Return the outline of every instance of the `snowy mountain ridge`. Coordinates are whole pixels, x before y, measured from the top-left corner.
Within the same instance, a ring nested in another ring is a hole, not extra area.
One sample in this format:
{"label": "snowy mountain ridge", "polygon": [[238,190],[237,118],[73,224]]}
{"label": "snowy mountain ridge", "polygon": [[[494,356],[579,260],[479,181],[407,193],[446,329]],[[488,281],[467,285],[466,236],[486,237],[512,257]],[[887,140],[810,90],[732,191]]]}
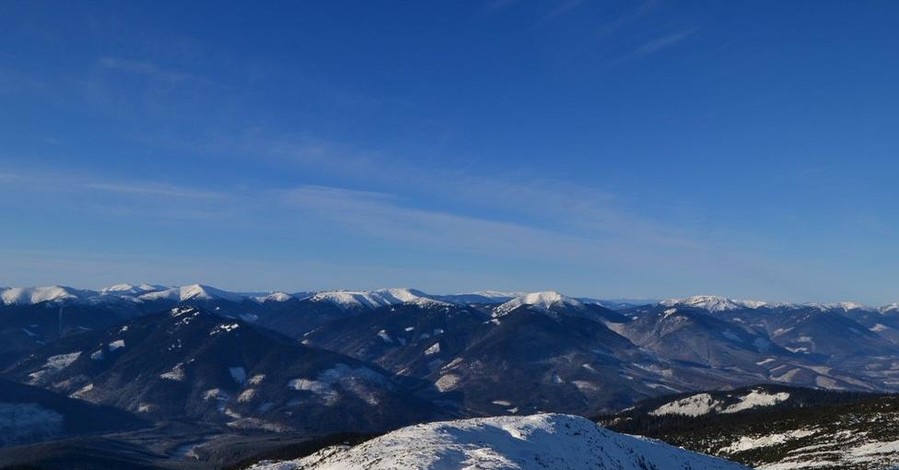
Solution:
{"label": "snowy mountain ridge", "polygon": [[539,470],[550,468],[560,470],[577,470],[591,468],[613,468],[623,470],[638,470],[652,468],[676,469],[740,470],[747,467],[721,459],[691,452],[656,441],[612,432],[582,417],[557,414],[539,414],[528,416],[508,416],[429,423],[402,428],[354,447],[334,447],[325,449],[303,459],[284,462],[262,462],[250,468],[254,470],[347,470],[426,469]]}
{"label": "snowy mountain ridge", "polygon": [[314,294],[310,299],[315,302],[330,302],[344,309],[361,308],[375,308],[406,303],[440,306],[449,304],[431,297],[427,294],[417,290],[405,288],[390,288],[371,291],[325,291]]}
{"label": "snowy mountain ridge", "polygon": [[[259,303],[309,299],[320,302],[330,302],[342,308],[374,308],[405,303],[421,303],[435,305],[464,305],[472,303],[506,305],[498,310],[506,312],[525,304],[545,309],[562,304],[578,308],[587,303],[610,307],[626,307],[627,303],[590,298],[569,297],[555,291],[533,292],[510,292],[487,290],[469,293],[449,294],[430,294],[413,288],[388,288],[372,290],[347,290],[301,291],[293,293],[279,291],[257,292],[233,292],[198,283],[181,286],[166,286],[146,283],[132,284],[122,283],[93,290],[56,285],[25,287],[0,287],[0,302],[4,305],[25,305],[46,302],[71,302],[106,303],[118,301],[133,302],[149,302],[163,300],[178,302],[193,300],[220,300],[238,303],[248,300]],[[670,307],[682,306],[702,309],[714,313],[745,309],[796,309],[813,308],[823,311],[865,311],[885,313],[899,313],[899,302],[877,307],[855,302],[821,303],[797,303],[731,299],[726,297],[710,295],[698,295],[684,298],[671,298],[660,301],[659,305]]]}
{"label": "snowy mountain ridge", "polygon": [[658,304],[668,307],[674,307],[681,306],[701,309],[714,313],[745,309],[755,310],[764,309],[785,309],[792,310],[808,308],[812,308],[824,311],[832,311],[836,310],[849,311],[857,310],[864,311],[878,311],[883,313],[899,311],[899,302],[879,307],[872,307],[861,303],[848,301],[831,303],[818,303],[812,302],[804,303],[774,302],[754,300],[738,300],[720,296],[708,295],[698,295],[684,298],[671,298],[663,300]]}
{"label": "snowy mountain ridge", "polygon": [[567,297],[555,291],[545,291],[525,294],[500,305],[494,311],[494,316],[503,316],[522,306],[530,306],[542,311],[551,311],[555,308],[560,307],[571,307],[575,309],[581,310],[585,308],[583,303],[573,298]]}

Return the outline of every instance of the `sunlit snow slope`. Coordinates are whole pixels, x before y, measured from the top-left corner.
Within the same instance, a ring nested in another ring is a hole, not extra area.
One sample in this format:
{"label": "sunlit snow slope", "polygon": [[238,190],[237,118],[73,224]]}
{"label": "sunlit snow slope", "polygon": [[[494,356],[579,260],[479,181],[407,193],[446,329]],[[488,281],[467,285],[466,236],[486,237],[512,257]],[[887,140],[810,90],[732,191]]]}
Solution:
{"label": "sunlit snow slope", "polygon": [[658,442],[611,432],[581,417],[556,414],[541,414],[521,417],[496,417],[432,423],[406,427],[354,447],[329,448],[300,460],[285,462],[264,462],[250,468],[257,470],[303,470],[470,469],[497,470],[503,469],[538,470],[553,469],[560,470],[613,469],[624,470],[657,469],[675,470],[679,469],[738,470],[746,467],[720,459],[690,452]]}

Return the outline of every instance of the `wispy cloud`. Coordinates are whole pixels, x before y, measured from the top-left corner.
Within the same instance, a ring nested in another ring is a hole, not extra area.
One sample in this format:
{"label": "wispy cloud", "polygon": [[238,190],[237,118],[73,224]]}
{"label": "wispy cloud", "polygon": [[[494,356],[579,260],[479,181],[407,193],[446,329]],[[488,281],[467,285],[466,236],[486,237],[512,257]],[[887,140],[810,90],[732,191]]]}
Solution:
{"label": "wispy cloud", "polygon": [[586,3],[586,0],[567,0],[558,2],[559,4],[551,10],[542,18],[541,22],[545,22],[565,15],[572,12]]}
{"label": "wispy cloud", "polygon": [[[185,187],[165,182],[115,180],[103,175],[76,175],[59,172],[31,173],[0,170],[0,179],[13,183],[0,185],[0,194],[16,194],[49,220],[57,213],[69,215],[85,212],[101,217],[130,218],[142,225],[178,226],[194,232],[201,221],[223,234],[225,245],[241,251],[245,232],[261,237],[300,238],[310,234],[335,240],[362,239],[365,243],[438,259],[474,263],[480,280],[501,279],[502,264],[533,266],[537,270],[558,269],[556,273],[511,277],[529,282],[550,277],[562,287],[573,286],[585,293],[592,282],[602,282],[607,290],[637,285],[670,286],[671,290],[659,294],[689,294],[689,286],[700,280],[707,289],[717,289],[721,279],[733,279],[736,272],[748,288],[761,285],[782,287],[797,276],[794,268],[759,255],[695,236],[688,227],[673,228],[630,212],[613,196],[570,184],[533,184],[534,179],[511,180],[499,174],[483,181],[459,174],[404,171],[390,176],[388,172],[374,176],[387,178],[388,190],[316,185],[218,192],[201,185]],[[456,200],[424,208],[414,194],[419,190],[394,183],[416,180],[431,191],[446,187],[440,198],[460,193]],[[427,271],[422,262],[398,261],[395,267],[407,270],[406,274],[392,273],[391,283],[420,284],[407,273],[409,269]],[[359,263],[388,265],[358,272],[358,283],[389,265],[389,260],[373,252]],[[309,261],[318,249],[290,253],[291,259]],[[129,265],[140,272],[137,261],[115,265],[123,273]],[[220,260],[209,263],[210,273],[227,263]],[[123,196],[112,198],[99,193],[111,192]],[[170,281],[157,275],[147,279]],[[435,286],[440,273],[432,273]],[[321,248],[334,251],[336,245]],[[289,275],[282,265],[279,272]],[[162,265],[157,272],[166,272]]]}
{"label": "wispy cloud", "polygon": [[615,34],[627,25],[647,16],[654,12],[659,6],[659,0],[645,0],[636,7],[631,9],[627,12],[619,15],[608,20],[599,26],[599,35],[601,39]]}
{"label": "wispy cloud", "polygon": [[662,50],[673,46],[686,39],[695,33],[696,29],[687,29],[661,36],[646,42],[635,49],[634,54],[640,57],[643,57],[654,54]]}
{"label": "wispy cloud", "polygon": [[113,57],[101,57],[98,61],[99,65],[107,69],[121,71],[139,75],[155,80],[172,83],[188,81],[206,81],[206,79],[197,75],[161,67],[153,63]]}
{"label": "wispy cloud", "polygon": [[223,193],[207,191],[201,191],[164,184],[146,183],[141,182],[129,183],[120,182],[118,183],[87,183],[83,185],[83,188],[126,194],[157,196],[172,198],[213,199],[223,199],[226,197]]}
{"label": "wispy cloud", "polygon": [[[592,236],[627,233],[630,238],[642,238],[648,242],[667,245],[686,244],[689,238],[682,227],[669,227],[641,216],[616,195],[597,187],[585,187],[569,181],[561,181],[530,173],[512,170],[486,175],[480,169],[436,164],[424,166],[408,159],[395,158],[390,153],[364,150],[343,143],[298,136],[279,136],[260,128],[231,136],[214,136],[200,141],[175,143],[184,150],[253,161],[257,164],[265,162],[283,172],[286,164],[289,171],[315,175],[332,183],[372,190],[402,188],[403,195],[411,198],[438,199],[457,213],[475,212],[489,215],[497,220],[527,220],[535,226],[553,226],[558,230],[573,233],[588,233]],[[375,195],[367,191],[359,200]],[[319,186],[318,196],[324,190]]]}
{"label": "wispy cloud", "polygon": [[43,213],[51,214],[55,211],[63,211],[67,214],[80,213],[103,217],[126,218],[137,217],[151,223],[167,223],[203,220],[223,220],[231,216],[227,209],[233,209],[237,202],[228,193],[190,186],[179,185],[168,182],[131,179],[114,179],[107,176],[74,171],[64,171],[58,168],[50,169],[26,169],[13,171],[0,168],[0,197],[14,197],[21,201],[15,205],[19,210],[27,206]]}
{"label": "wispy cloud", "polygon": [[65,171],[58,169],[41,169],[35,168],[16,170],[5,169],[0,166],[0,181],[4,181],[18,185],[17,190],[25,189],[33,191],[67,192],[80,191],[94,191],[111,192],[129,195],[140,196],[186,199],[223,199],[227,197],[225,193],[198,189],[186,186],[181,186],[165,182],[128,179],[111,180],[95,174],[80,172],[76,170]]}
{"label": "wispy cloud", "polygon": [[581,237],[530,227],[520,224],[497,222],[492,220],[456,214],[450,212],[413,208],[403,203],[398,197],[389,194],[319,186],[303,186],[284,191],[284,202],[304,214],[323,218],[351,230],[364,230],[367,234],[390,240],[425,246],[490,255],[511,256],[545,260],[549,257],[573,261],[586,257],[594,259],[590,254],[602,251],[606,248]]}

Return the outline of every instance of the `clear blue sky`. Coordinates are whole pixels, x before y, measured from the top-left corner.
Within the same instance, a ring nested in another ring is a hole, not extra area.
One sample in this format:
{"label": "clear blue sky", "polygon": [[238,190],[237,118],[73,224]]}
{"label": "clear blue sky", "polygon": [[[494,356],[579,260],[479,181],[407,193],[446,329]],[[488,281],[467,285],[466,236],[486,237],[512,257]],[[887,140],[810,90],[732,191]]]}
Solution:
{"label": "clear blue sky", "polygon": [[441,2],[339,1],[303,2],[0,2],[0,285],[65,284],[91,288],[120,281],[177,284],[203,281],[229,290],[410,287],[441,293],[481,289],[558,290],[572,295],[666,297],[705,293],[786,301],[856,300],[874,304],[899,301],[899,1],[727,1],[454,0]]}

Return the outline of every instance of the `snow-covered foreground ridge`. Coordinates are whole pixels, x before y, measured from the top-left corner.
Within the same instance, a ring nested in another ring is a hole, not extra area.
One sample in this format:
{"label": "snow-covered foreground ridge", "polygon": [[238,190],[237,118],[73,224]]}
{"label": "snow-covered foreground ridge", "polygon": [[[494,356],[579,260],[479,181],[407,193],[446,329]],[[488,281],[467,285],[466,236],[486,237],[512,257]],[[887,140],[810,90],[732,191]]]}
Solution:
{"label": "snow-covered foreground ridge", "polygon": [[429,469],[538,470],[595,470],[602,469],[635,470],[657,469],[674,470],[684,469],[735,470],[747,467],[717,458],[691,452],[656,441],[615,433],[581,417],[557,414],[541,414],[529,416],[481,418],[424,424],[406,427],[354,447],[332,447],[302,459],[283,462],[262,462],[250,468],[254,470],[376,470],[397,469],[420,470]]}

